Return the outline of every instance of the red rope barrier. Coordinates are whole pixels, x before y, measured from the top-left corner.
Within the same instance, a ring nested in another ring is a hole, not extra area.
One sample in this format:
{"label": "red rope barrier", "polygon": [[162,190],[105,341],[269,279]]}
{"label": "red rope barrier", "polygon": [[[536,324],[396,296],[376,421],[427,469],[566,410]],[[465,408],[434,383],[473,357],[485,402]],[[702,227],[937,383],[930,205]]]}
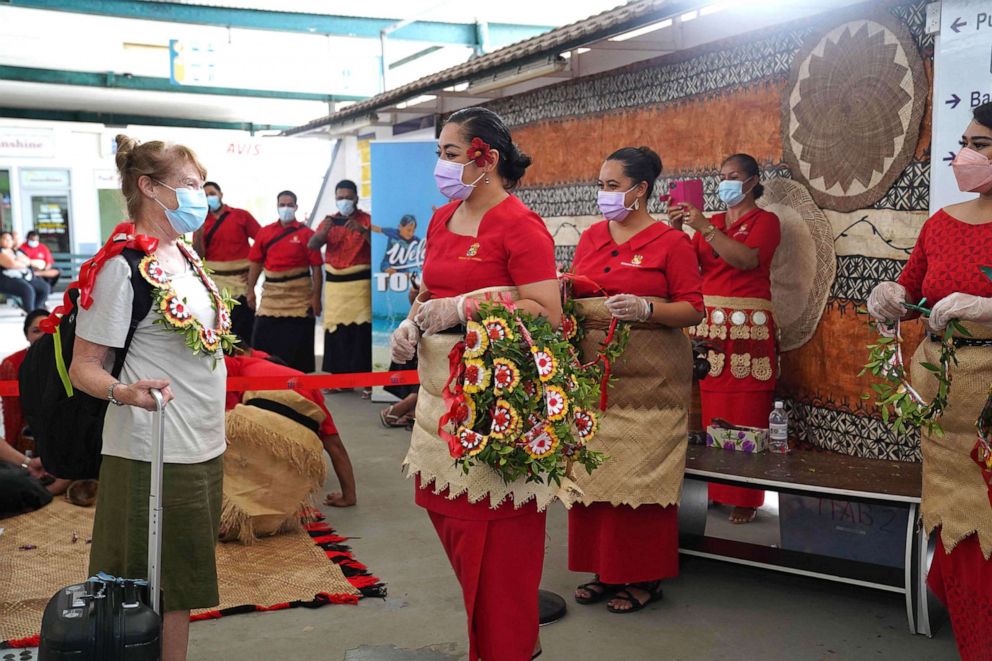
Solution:
{"label": "red rope barrier", "polygon": [[[419,383],[418,373],[413,370],[400,371],[327,375],[319,374],[292,376],[230,377],[227,381],[227,391],[270,390],[279,390],[301,388],[315,389],[320,388],[347,388],[380,386],[415,385]],[[18,381],[14,380],[0,381],[0,397],[19,395]]]}

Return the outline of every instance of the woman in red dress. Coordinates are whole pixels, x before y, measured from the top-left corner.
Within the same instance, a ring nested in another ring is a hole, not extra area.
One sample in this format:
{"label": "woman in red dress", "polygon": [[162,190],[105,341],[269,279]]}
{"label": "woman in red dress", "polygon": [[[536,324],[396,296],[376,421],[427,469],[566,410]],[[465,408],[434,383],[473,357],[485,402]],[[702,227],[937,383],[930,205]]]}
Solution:
{"label": "woman in red dress", "polygon": [[888,322],[911,318],[904,303],[919,303],[923,297],[931,311],[926,323],[930,332],[913,357],[912,383],[924,399],[931,400],[937,388],[936,378],[922,364],[939,362],[940,337],[951,319],[962,321],[971,336],[955,338],[957,363],[950,369],[953,382],[941,422],[943,435],[922,434],[923,482],[921,513],[926,532],[937,531],[938,540],[927,583],[948,609],[960,655],[965,661],[992,660],[992,505],[982,466],[971,457],[976,441],[975,423],[981,413],[992,372],[992,281],[979,270],[990,263],[992,240],[992,102],[974,108],[974,118],[961,138],[962,149],[951,164],[961,191],[979,193],[977,198],[941,209],[925,222],[913,251],[898,282],[882,282],[873,289],[868,300],[868,310],[875,319]]}
{"label": "woman in red dress", "polygon": [[[707,316],[692,334],[723,349],[709,352],[711,371],[700,383],[703,426],[708,426],[715,417],[734,424],[766,428],[773,403],[778,368],[776,333],[772,316],[770,274],[772,260],[780,240],[780,224],[776,215],[757,207],[755,201],[763,194],[758,163],[748,154],[733,154],[721,166],[719,196],[728,209],[707,219],[698,208],[683,203],[671,209],[669,214],[674,227],[680,228],[686,223],[696,231],[692,240],[697,252],[703,277],[703,292]],[[733,523],[750,523],[764,500],[764,491],[723,485],[709,484],[709,500],[735,506],[730,518]]]}
{"label": "woman in red dress", "polygon": [[[704,316],[698,260],[687,235],[649,216],[647,202],[662,168],[661,158],[648,147],[618,149],[603,163],[599,176],[599,207],[606,219],[583,232],[571,267],[576,277],[574,291],[586,322],[583,354],[602,343],[602,323],[614,318],[630,323],[630,341],[624,354],[612,368],[619,382],[610,390],[608,406],[590,447],[607,455],[607,462],[590,476],[579,472],[575,479],[583,493],[582,502],[569,510],[569,569],[596,574],[594,580],[575,589],[575,600],[588,605],[612,595],[607,607],[612,613],[632,613],[661,597],[660,580],[678,575],[678,503],[684,472],[692,378],[691,344],[681,329],[696,325]],[[606,307],[597,317],[596,307]],[[659,357],[663,365],[650,364]]]}
{"label": "woman in red dress", "polygon": [[[516,307],[560,325],[561,307],[552,239],[541,218],[508,192],[515,187],[532,160],[518,149],[499,116],[484,108],[466,108],[451,115],[440,134],[435,178],[441,192],[453,201],[437,210],[429,223],[421,291],[408,316],[391,336],[392,360],[405,363],[418,351],[421,386],[411,447],[404,464],[409,476],[416,476],[415,502],[426,509],[461,585],[468,621],[471,660],[520,661],[539,655],[537,600],[544,555],[546,501],[532,493],[522,499],[514,484],[504,485],[487,467],[475,466],[467,475],[452,461],[446,442],[438,437],[438,384],[448,373],[447,351],[462,334],[466,315],[466,295],[488,288],[515,289]],[[454,331],[443,350],[439,349],[445,331]]]}

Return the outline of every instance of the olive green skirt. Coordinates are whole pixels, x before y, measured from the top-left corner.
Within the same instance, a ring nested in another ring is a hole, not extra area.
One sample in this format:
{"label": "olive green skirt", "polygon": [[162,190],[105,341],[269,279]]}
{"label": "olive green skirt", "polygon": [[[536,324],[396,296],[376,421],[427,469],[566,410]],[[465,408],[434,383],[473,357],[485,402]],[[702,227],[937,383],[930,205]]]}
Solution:
{"label": "olive green skirt", "polygon": [[[192,464],[166,464],[164,468],[161,572],[163,611],[177,611],[212,607],[219,604],[215,549],[218,538],[222,503],[223,455],[207,462]],[[91,576],[101,571],[120,577],[147,578],[148,495],[151,464],[112,456],[104,456],[102,461],[89,568]]]}

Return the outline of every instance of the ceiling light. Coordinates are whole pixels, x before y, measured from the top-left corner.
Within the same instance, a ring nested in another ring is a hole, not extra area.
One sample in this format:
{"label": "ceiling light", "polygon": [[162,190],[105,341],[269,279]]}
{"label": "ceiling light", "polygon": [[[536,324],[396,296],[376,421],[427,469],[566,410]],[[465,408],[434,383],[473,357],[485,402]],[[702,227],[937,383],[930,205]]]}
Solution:
{"label": "ceiling light", "polygon": [[396,104],[396,109],[404,109],[409,107],[436,100],[437,97],[433,95],[422,95]]}
{"label": "ceiling light", "polygon": [[617,42],[624,41],[647,34],[651,32],[671,26],[673,24],[673,20],[669,18],[622,34],[611,38],[608,40]]}
{"label": "ceiling light", "polygon": [[726,9],[729,4],[730,3],[724,2],[709,5],[704,7],[699,10],[699,16],[701,17],[713,14],[719,11]]}
{"label": "ceiling light", "polygon": [[[574,51],[576,55],[581,55],[591,51],[591,48],[580,47]],[[573,51],[568,51],[560,54],[560,58],[569,59],[572,55]]]}

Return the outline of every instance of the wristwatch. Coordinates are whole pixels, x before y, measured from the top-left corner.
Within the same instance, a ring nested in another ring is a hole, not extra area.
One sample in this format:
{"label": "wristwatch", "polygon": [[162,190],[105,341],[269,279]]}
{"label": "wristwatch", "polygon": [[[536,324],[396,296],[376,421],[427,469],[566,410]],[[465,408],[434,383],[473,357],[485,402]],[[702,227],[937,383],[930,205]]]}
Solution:
{"label": "wristwatch", "polygon": [[119,407],[124,405],[124,403],[116,399],[114,395],[114,391],[117,386],[125,384],[118,381],[112,384],[108,387],[108,391],[107,398],[109,402]]}

